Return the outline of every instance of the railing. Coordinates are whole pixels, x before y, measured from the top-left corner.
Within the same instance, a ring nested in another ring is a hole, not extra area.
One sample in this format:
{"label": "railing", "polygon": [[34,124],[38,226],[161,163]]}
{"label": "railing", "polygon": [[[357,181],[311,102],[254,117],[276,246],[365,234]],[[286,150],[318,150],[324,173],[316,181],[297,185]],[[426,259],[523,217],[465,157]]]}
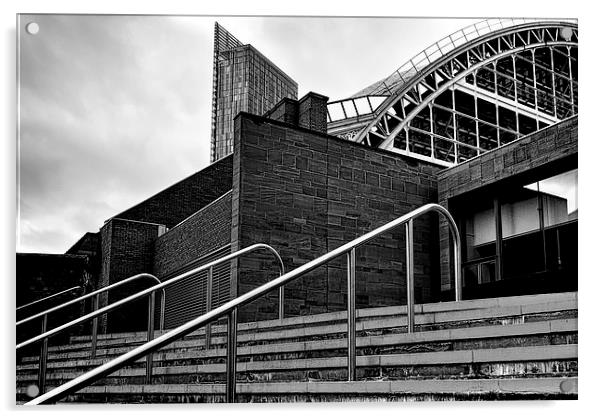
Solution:
{"label": "railing", "polygon": [[78,289],[82,288],[82,286],[75,286],[46,297],[39,299],[29,303],[23,305],[16,308],[16,312],[23,309],[40,303],[46,301],[48,301],[64,294],[66,294]]}
{"label": "railing", "polygon": [[[369,96],[377,94],[383,94],[385,89],[389,94],[393,94],[393,89],[400,83],[405,83],[411,79],[415,74],[420,72],[429,64],[431,64],[444,55],[456,48],[467,43],[471,40],[500,29],[527,23],[545,21],[550,19],[530,18],[501,18],[499,19],[487,19],[465,27],[447,36],[432,44],[414,56],[397,69],[391,75],[377,83],[369,90],[366,89],[359,93]],[[575,22],[573,19],[562,19],[562,21]]]}
{"label": "railing", "polygon": [[[161,319],[163,319],[165,304],[165,288],[180,280],[202,271],[208,270],[207,286],[208,296],[207,312],[210,307],[210,296],[212,285],[212,267],[257,250],[265,249],[273,253],[279,263],[279,277],[284,274],[284,267],[281,257],[272,247],[265,244],[255,244],[196,268],[161,283],[154,275],[146,274],[140,274],[122,281],[113,285],[140,278],[145,276],[155,278],[159,284],[144,290],[99,309],[96,307],[95,311],[57,327],[49,331],[45,331],[48,311],[36,315],[17,323],[18,325],[44,314],[43,327],[43,333],[17,345],[15,349],[20,349],[31,344],[42,341],[43,345],[40,361],[40,379],[39,391],[43,392],[45,385],[45,376],[47,357],[47,348],[48,338],[57,334],[75,325],[91,320],[96,320],[99,316],[112,311],[128,303],[149,295],[147,339],[150,343],[154,337],[154,299],[156,291],[161,290],[163,295],[162,302]],[[146,361],[146,382],[150,383],[152,375],[153,356],[149,354]],[[283,317],[284,311],[284,290],[282,286],[279,293],[279,316]],[[209,349],[211,337],[210,325],[207,325],[205,332],[206,336],[206,348]],[[161,321],[161,331],[163,327],[163,320]],[[63,305],[52,310],[62,307]]]}
{"label": "railing", "polygon": [[438,204],[427,204],[360,237],[239,297],[166,333],[161,336],[134,349],[28,402],[27,405],[35,405],[55,402],[68,394],[78,390],[115,371],[134,360],[158,350],[197,329],[227,315],[226,402],[234,402],[236,395],[236,361],[237,309],[255,300],[275,289],[280,288],[299,277],[340,256],[347,254],[348,308],[348,380],[352,381],[356,379],[355,367],[356,363],[355,338],[355,248],[404,223],[406,227],[406,254],[408,261],[406,270],[408,297],[408,333],[413,330],[413,286],[413,219],[431,211],[436,211],[445,216],[451,229],[454,245],[454,256],[455,290],[456,300],[461,300],[461,277],[459,232],[455,223],[449,212]]}
{"label": "railing", "polygon": [[[68,328],[92,318],[91,358],[95,357],[97,344],[98,322],[98,316],[89,317],[90,315],[81,317],[47,332],[48,315],[74,304],[88,299],[94,297],[92,313],[99,309],[99,299],[101,294],[134,281],[145,278],[151,279],[160,284],[159,279],[152,275],[148,274],[138,274],[79,297],[16,322],[16,327],[20,326],[36,319],[42,318],[42,331],[41,335],[36,336],[17,345],[17,349],[24,347],[37,342],[42,342],[40,352],[38,371],[38,388],[40,392],[44,392],[47,361],[48,355],[48,338],[59,333]],[[163,290],[162,295],[160,314],[160,323],[159,328],[163,331],[165,304],[165,293]],[[154,312],[154,293],[149,299],[149,313]],[[150,337],[150,328],[155,326],[149,322],[148,328]]]}

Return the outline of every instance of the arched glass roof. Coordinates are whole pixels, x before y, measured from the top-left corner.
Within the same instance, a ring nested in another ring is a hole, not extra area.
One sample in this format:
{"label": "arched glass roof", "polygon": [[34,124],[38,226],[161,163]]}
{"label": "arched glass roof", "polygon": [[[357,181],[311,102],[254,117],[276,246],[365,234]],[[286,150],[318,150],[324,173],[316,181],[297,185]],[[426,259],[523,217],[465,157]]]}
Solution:
{"label": "arched glass roof", "polygon": [[[348,139],[447,166],[456,164],[575,114],[578,108],[577,72],[578,56],[578,33],[576,23],[566,20],[496,19],[481,22],[462,29],[430,46],[404,64],[388,77],[364,89],[350,98],[328,103],[329,133]],[[374,105],[378,100],[381,104],[375,110]]]}

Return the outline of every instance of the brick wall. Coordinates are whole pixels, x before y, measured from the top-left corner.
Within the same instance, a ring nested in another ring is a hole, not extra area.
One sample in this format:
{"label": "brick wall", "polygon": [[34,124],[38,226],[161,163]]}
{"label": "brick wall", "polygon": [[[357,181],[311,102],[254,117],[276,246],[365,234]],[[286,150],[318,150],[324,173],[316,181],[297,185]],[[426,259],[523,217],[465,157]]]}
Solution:
{"label": "brick wall", "polygon": [[153,271],[160,279],[180,267],[229,243],[231,230],[231,192],[228,192],[190,217],[161,236],[156,239],[154,246],[154,254]]}
{"label": "brick wall", "polygon": [[[320,133],[244,113],[235,119],[235,135],[233,173],[232,245],[234,250],[259,242],[271,243],[281,254],[287,270],[295,268],[426,203],[435,201],[437,197],[435,173],[440,169],[435,166],[391,153],[375,150]],[[395,232],[359,249],[357,255],[357,306],[362,307],[405,303],[405,247],[402,228]],[[344,309],[346,305],[345,259],[315,270],[286,288],[286,315],[308,314]],[[415,228],[416,299],[421,302],[430,299],[432,277],[438,276],[438,259],[433,260],[431,249],[437,245],[437,230],[432,217],[418,219]],[[272,258],[253,256],[241,260],[237,279],[233,283],[237,293],[242,294],[274,277],[277,271]],[[273,318],[276,312],[277,297],[275,293],[241,311],[241,320]]]}
{"label": "brick wall", "polygon": [[227,156],[213,164],[173,185],[135,206],[115,216],[117,218],[142,221],[161,224],[171,228],[224,194],[231,189],[232,169],[232,156]]}
{"label": "brick wall", "polygon": [[[498,187],[519,178],[523,185],[536,180],[556,171],[566,164],[573,168],[577,167],[577,160],[578,121],[577,117],[573,117],[513,142],[452,168],[442,171],[438,174],[439,196],[439,203],[450,209],[450,200],[461,195],[469,193],[475,193],[486,188],[491,188],[494,184]],[[447,267],[449,266],[449,233],[446,225],[442,222],[440,226],[442,287],[443,291],[453,289]]]}
{"label": "brick wall", "polygon": [[[165,227],[157,224],[114,218],[106,223],[101,229],[101,244],[102,256],[100,285],[104,286],[114,283],[140,273],[152,273],[153,268],[154,242],[163,228]],[[103,319],[103,324],[107,322],[109,331],[134,330],[141,330],[145,328],[147,315],[146,311],[147,299],[143,299],[131,303],[116,311],[108,314],[108,320]],[[101,301],[101,306],[118,300],[150,286],[151,281],[139,281],[119,287],[106,298]]]}

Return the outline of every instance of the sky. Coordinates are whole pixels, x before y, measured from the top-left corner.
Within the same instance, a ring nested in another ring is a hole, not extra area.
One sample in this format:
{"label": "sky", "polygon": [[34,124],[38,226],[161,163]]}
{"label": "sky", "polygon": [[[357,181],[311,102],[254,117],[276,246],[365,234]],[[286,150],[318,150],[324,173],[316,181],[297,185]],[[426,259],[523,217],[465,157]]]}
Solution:
{"label": "sky", "polygon": [[[17,252],[63,253],[86,232],[97,232],[106,220],[202,168],[209,164],[213,40],[214,21],[218,22],[244,43],[250,43],[299,83],[299,98],[310,90],[325,95],[332,100],[344,98],[393,72],[409,58],[434,42],[465,26],[475,23],[477,19],[340,18],[179,16],[22,15],[19,24],[19,108],[17,240]],[[35,36],[26,32],[25,26],[34,21],[40,29]]]}

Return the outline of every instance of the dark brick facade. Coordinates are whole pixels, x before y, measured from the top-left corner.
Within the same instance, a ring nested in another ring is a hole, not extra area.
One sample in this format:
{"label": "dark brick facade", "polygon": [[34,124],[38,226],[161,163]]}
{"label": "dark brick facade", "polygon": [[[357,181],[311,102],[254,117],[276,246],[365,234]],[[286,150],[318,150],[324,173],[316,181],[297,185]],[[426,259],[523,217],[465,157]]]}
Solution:
{"label": "dark brick facade", "polygon": [[[76,286],[81,286],[82,289],[55,298],[18,311],[16,319],[20,320],[65,302],[91,290],[90,281],[92,270],[89,257],[84,255],[16,253],[16,306],[18,307]],[[49,316],[48,322],[49,328],[83,315],[84,304],[76,304]],[[22,325],[16,330],[18,343],[40,333],[41,324],[38,320]],[[73,330],[82,330],[80,327]]]}
{"label": "dark brick facade", "polygon": [[153,272],[160,278],[201,257],[229,243],[231,231],[231,222],[232,194],[229,192],[202,209],[158,238],[154,244],[154,251]]}
{"label": "dark brick facade", "polygon": [[[101,228],[102,248],[101,286],[103,287],[140,273],[152,273],[154,252],[154,242],[159,235],[164,230],[164,226],[157,224],[113,218]],[[123,308],[109,314],[108,325],[108,331],[118,331],[127,328],[141,329],[145,327],[147,314],[145,309],[148,301],[143,299],[131,303]],[[109,293],[108,303],[116,301],[143,289],[147,288],[154,283],[146,280],[121,286]],[[101,307],[108,302],[105,297],[101,302]]]}
{"label": "dark brick facade", "polygon": [[[436,201],[436,166],[395,154],[372,149],[327,135],[241,112],[235,121],[234,176],[233,185],[232,234],[233,250],[259,242],[271,244],[282,254],[287,271],[295,268],[423,204]],[[405,302],[405,248],[402,229],[357,250],[357,307],[398,304]],[[345,260],[341,260],[316,270],[290,285],[286,291],[286,313],[292,315],[344,309],[346,300]],[[430,300],[432,278],[438,276],[438,259],[433,260],[431,246],[436,247],[438,239],[432,217],[420,218],[415,225],[416,301]],[[271,258],[254,256],[243,259],[239,264],[238,279],[234,285],[239,296],[276,276],[276,268]],[[241,320],[271,318],[276,313],[277,299],[274,295],[242,310]]]}
{"label": "dark brick facade", "polygon": [[[474,193],[493,187],[501,187],[506,184],[519,181],[523,184],[529,183],[549,174],[554,174],[561,170],[577,167],[578,120],[576,116],[522,138],[457,166],[441,171],[438,176],[439,194],[439,204],[449,208],[454,198],[470,193]],[[446,224],[440,223],[442,291],[453,289],[447,267],[449,263],[449,234]]]}
{"label": "dark brick facade", "polygon": [[232,186],[232,156],[229,155],[198,172],[169,187],[137,205],[115,216],[115,218],[119,218],[161,224],[171,228],[193,214],[230,190]]}

